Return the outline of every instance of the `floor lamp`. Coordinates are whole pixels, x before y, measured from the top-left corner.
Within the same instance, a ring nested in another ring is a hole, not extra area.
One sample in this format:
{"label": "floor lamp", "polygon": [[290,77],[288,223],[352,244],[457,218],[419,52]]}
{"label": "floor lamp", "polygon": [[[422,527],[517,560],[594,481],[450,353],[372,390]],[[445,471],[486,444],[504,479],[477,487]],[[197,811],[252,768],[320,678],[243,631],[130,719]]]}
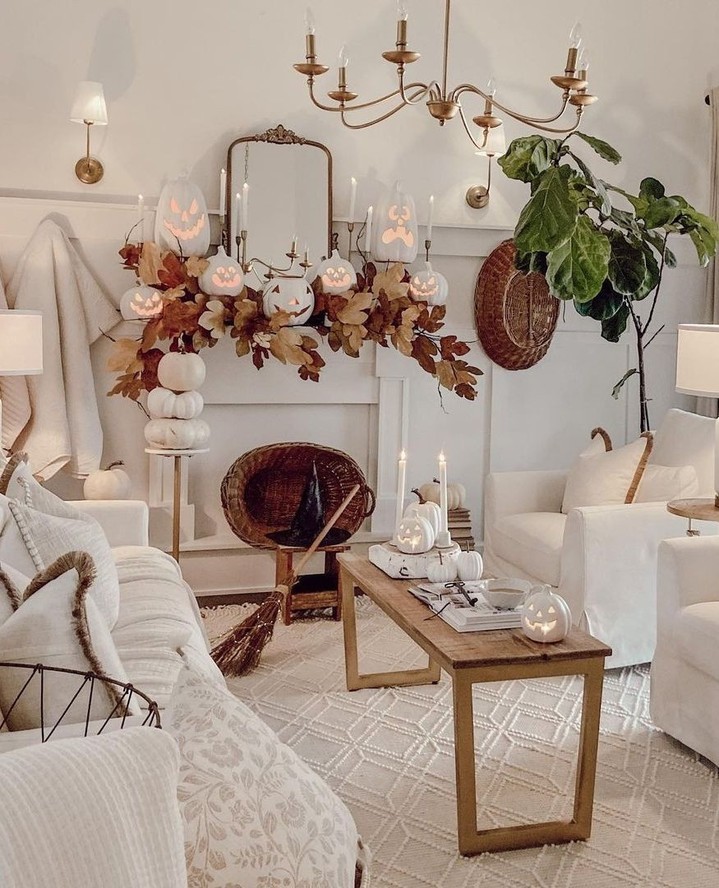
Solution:
{"label": "floor lamp", "polygon": [[[0,309],[0,376],[37,375],[43,373],[42,313],[38,311],[5,309]],[[2,438],[2,402],[0,398],[0,445]]]}

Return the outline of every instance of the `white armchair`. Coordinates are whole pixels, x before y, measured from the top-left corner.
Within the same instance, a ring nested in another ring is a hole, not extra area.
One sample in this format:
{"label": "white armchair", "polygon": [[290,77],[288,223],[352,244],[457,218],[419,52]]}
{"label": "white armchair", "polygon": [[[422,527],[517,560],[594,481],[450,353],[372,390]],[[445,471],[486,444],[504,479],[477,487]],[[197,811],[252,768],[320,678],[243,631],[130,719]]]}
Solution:
{"label": "white armchair", "polygon": [[708,537],[669,540],[660,544],[658,562],[657,646],[651,669],[651,718],[659,728],[719,765],[719,538]]}
{"label": "white armchair", "polygon": [[[496,576],[516,576],[555,587],[569,604],[575,623],[611,646],[614,654],[606,661],[609,668],[651,661],[656,641],[656,568],[657,548],[661,540],[684,535],[687,522],[667,513],[665,502],[573,508],[568,515],[560,513],[567,473],[555,471],[492,473],[487,478],[485,501],[484,561],[487,572]],[[658,465],[695,465],[702,495],[713,494],[714,420],[677,410],[670,410],[657,433],[649,462]],[[713,524],[705,532],[716,533]]]}

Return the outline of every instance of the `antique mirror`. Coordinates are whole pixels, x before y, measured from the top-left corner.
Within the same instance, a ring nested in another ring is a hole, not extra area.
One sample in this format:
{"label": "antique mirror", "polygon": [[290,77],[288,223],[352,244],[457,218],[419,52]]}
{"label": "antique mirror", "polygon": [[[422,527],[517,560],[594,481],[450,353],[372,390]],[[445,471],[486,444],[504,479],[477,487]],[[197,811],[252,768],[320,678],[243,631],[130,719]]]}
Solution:
{"label": "antique mirror", "polygon": [[[240,232],[246,219],[246,261],[259,260],[280,269],[288,267],[290,261],[286,256],[295,237],[301,262],[306,248],[312,265],[331,253],[332,200],[332,155],[325,145],[305,138],[280,125],[265,132],[238,138],[229,146],[227,161],[226,214],[223,238],[228,254],[241,258]],[[265,268],[256,262],[254,270],[259,280],[263,280]],[[244,213],[241,207],[243,193],[247,203]]]}

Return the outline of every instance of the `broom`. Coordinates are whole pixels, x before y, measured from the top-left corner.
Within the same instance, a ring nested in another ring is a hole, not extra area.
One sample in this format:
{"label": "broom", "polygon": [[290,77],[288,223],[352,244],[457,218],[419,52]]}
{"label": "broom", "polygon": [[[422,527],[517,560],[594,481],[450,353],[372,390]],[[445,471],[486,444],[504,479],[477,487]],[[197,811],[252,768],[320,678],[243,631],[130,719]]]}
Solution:
{"label": "broom", "polygon": [[249,673],[258,665],[263,649],[272,637],[274,628],[280,608],[287,594],[296,581],[302,569],[313,555],[359,490],[360,485],[356,484],[320,532],[296,567],[285,580],[283,584],[277,586],[251,615],[224,635],[211,652],[213,660],[225,675],[238,677]]}

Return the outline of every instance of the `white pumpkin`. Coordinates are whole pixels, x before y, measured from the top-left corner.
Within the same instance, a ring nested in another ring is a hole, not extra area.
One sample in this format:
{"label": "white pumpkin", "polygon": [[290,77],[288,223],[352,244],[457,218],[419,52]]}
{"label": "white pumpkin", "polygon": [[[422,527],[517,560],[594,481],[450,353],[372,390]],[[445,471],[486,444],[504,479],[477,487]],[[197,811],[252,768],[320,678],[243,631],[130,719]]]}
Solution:
{"label": "white pumpkin", "polygon": [[209,264],[205,271],[199,276],[199,284],[201,289],[205,294],[213,296],[228,296],[233,297],[239,295],[244,286],[244,276],[240,264],[227,255],[224,249],[221,245],[215,255],[208,260]]}
{"label": "white pumpkin", "polygon": [[160,418],[150,420],[145,426],[144,433],[146,442],[153,448],[169,450],[177,450],[200,449],[208,443],[210,435],[210,429],[207,423],[200,419],[189,419]]}
{"label": "white pumpkin", "polygon": [[178,394],[166,388],[158,387],[151,391],[148,396],[147,403],[148,412],[152,418],[168,418],[191,419],[198,417],[203,410],[204,402],[202,395],[196,391],[185,391]]}
{"label": "white pumpkin", "polygon": [[427,566],[427,578],[432,583],[449,583],[454,582],[457,578],[457,565],[455,559],[450,557],[446,557],[441,561],[438,559],[430,562]]}
{"label": "white pumpkin", "polygon": [[438,505],[432,502],[426,502],[422,503],[411,503],[405,510],[404,517],[412,517],[417,516],[425,518],[432,526],[436,536],[440,531],[441,519],[441,511]]}
{"label": "white pumpkin", "polygon": [[322,292],[329,295],[338,295],[346,292],[357,284],[357,275],[355,269],[349,261],[342,258],[337,250],[333,250],[331,256],[323,261],[316,269],[314,276],[319,278]]}
{"label": "white pumpkin", "polygon": [[115,461],[107,466],[107,468],[90,472],[84,482],[83,493],[86,500],[124,500],[130,496],[131,482],[129,477],[122,467],[125,464],[121,461]]}
{"label": "white pumpkin", "polygon": [[401,262],[407,264],[415,260],[418,250],[418,233],[415,203],[411,196],[403,192],[398,181],[393,188],[379,205],[374,216],[373,239],[373,258],[378,261]]}
{"label": "white pumpkin", "polygon": [[289,324],[293,326],[303,324],[311,315],[314,309],[314,294],[310,285],[304,277],[276,276],[265,283],[262,288],[263,304],[264,315],[269,318],[278,311],[288,312],[291,316]]}
{"label": "white pumpkin", "polygon": [[138,284],[124,293],[120,301],[120,310],[122,318],[126,320],[147,320],[161,314],[163,310],[163,303],[162,292],[150,286]]}
{"label": "white pumpkin", "polygon": [[399,551],[406,554],[415,554],[427,552],[433,547],[435,540],[435,533],[430,523],[424,518],[415,516],[408,518],[403,518],[396,530],[394,542]]}
{"label": "white pumpkin", "polygon": [[192,353],[169,352],[160,359],[158,366],[158,378],[161,386],[174,392],[185,392],[197,390],[202,386],[206,375],[206,369],[204,361],[198,354]]}
{"label": "white pumpkin", "polygon": [[550,586],[544,585],[536,588],[526,598],[522,607],[521,626],[524,633],[532,640],[546,643],[559,641],[566,637],[571,628],[572,618],[570,609],[566,601],[560,596],[552,591]]}
{"label": "white pumpkin", "polygon": [[455,556],[458,578],[464,582],[476,582],[481,579],[483,571],[483,561],[481,555],[475,551],[461,552]]}
{"label": "white pumpkin", "polygon": [[161,191],[156,210],[155,231],[154,239],[161,248],[186,256],[204,256],[210,246],[210,225],[205,199],[199,187],[184,176],[168,181]]}
{"label": "white pumpkin", "polygon": [[[447,506],[448,510],[464,508],[466,500],[466,490],[463,485],[456,483],[451,483],[447,485]],[[434,502],[439,504],[440,500],[440,485],[438,481],[434,481],[422,485],[416,490],[423,501]]]}
{"label": "white pumpkin", "polygon": [[425,269],[414,274],[410,281],[410,295],[414,300],[425,302],[431,306],[445,305],[448,294],[448,280],[441,274],[433,270],[430,262],[426,262]]}

